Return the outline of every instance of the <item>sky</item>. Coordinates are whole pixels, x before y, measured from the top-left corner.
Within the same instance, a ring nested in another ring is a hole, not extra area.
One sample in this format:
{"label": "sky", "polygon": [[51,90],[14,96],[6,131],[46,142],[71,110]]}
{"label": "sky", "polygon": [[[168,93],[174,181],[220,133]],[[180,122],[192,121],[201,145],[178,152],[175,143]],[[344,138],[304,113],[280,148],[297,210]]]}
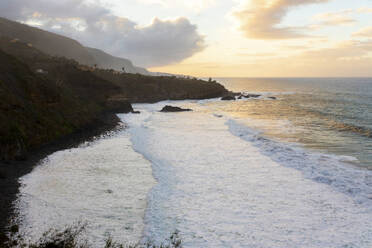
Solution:
{"label": "sky", "polygon": [[204,77],[361,77],[372,76],[372,0],[183,0],[25,0],[0,0],[0,15],[4,17],[68,36],[78,40],[84,45],[101,49],[113,55],[130,59],[137,65],[156,71]]}

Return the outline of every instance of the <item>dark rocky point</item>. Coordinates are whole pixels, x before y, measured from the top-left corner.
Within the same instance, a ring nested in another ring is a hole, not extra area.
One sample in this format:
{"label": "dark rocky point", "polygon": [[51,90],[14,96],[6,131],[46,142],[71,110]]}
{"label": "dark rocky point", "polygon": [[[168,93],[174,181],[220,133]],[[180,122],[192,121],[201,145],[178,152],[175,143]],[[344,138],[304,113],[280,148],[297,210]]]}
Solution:
{"label": "dark rocky point", "polygon": [[134,111],[130,102],[126,100],[118,99],[108,99],[106,105],[113,113],[133,113]]}
{"label": "dark rocky point", "polygon": [[246,94],[248,95],[243,95],[243,97],[248,98],[257,98],[261,96],[262,95],[256,94]]}
{"label": "dark rocky point", "polygon": [[267,98],[275,100],[278,98],[272,96]]}
{"label": "dark rocky point", "polygon": [[183,109],[179,107],[169,106],[171,105],[167,105],[159,112],[178,112],[193,111],[190,109]]}
{"label": "dark rocky point", "polygon": [[234,96],[232,96],[228,95],[230,96],[225,96],[221,98],[221,100],[226,101],[236,100]]}

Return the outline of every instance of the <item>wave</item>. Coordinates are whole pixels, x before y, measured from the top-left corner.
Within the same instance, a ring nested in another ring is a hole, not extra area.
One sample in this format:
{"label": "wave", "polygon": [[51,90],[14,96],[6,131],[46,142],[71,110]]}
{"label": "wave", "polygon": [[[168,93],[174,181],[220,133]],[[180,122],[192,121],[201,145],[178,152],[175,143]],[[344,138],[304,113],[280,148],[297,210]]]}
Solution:
{"label": "wave", "polygon": [[[329,128],[334,129],[340,132],[350,132],[359,135],[363,137],[372,138],[372,129],[368,127],[351,123],[344,122],[347,120],[354,120],[356,116],[354,116],[347,111],[328,111],[300,106],[299,111],[304,112],[304,115],[313,115],[314,117],[324,121],[325,125]],[[363,119],[362,116],[358,116],[358,122],[368,122],[368,119]]]}
{"label": "wave", "polygon": [[343,132],[351,132],[367,138],[372,138],[372,130],[369,128],[352,124],[345,123],[336,121],[330,121],[330,123],[329,123],[332,128],[336,128],[338,131]]}
{"label": "wave", "polygon": [[130,138],[127,131],[123,130],[115,133],[110,133],[92,142],[86,143],[76,148],[59,151],[50,155],[42,161],[38,165],[31,173],[24,176],[20,179],[21,186],[19,190],[18,198],[15,203],[16,217],[14,222],[19,225],[20,233],[25,235],[26,241],[36,242],[46,232],[52,228],[62,229],[79,221],[87,224],[86,232],[83,236],[95,247],[104,246],[105,240],[109,234],[119,242],[135,243],[141,239],[143,229],[145,224],[143,218],[147,205],[147,193],[156,183],[152,176],[151,164],[132,149]]}
{"label": "wave", "polygon": [[321,117],[321,119],[325,120],[326,124],[329,128],[334,129],[340,132],[349,132],[368,138],[372,138],[372,131],[370,128],[353,124],[352,123],[348,123],[341,121],[337,120],[337,118],[340,119],[345,119],[345,116],[326,113],[319,111],[312,110],[311,113],[316,114]]}
{"label": "wave", "polygon": [[250,142],[259,149],[261,153],[269,157],[274,161],[283,166],[293,168],[302,172],[305,178],[321,183],[326,184],[338,191],[350,196],[359,204],[372,208],[372,171],[351,166],[346,162],[354,162],[358,159],[350,156],[341,156],[325,154],[306,150],[292,143],[285,143],[272,140],[265,137],[258,131],[248,127],[241,123],[232,119],[228,119],[226,124],[233,135],[237,136],[246,141]]}

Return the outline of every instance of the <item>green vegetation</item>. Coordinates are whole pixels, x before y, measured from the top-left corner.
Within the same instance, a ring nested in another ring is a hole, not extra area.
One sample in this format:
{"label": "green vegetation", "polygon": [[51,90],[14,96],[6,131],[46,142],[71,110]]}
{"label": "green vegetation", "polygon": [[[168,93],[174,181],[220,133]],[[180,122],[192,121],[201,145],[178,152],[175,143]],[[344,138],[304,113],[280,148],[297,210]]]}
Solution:
{"label": "green vegetation", "polygon": [[[99,78],[88,72],[81,71],[70,61],[66,61],[62,59],[52,58],[48,60],[50,71],[47,75],[35,73],[34,69],[24,62],[25,58],[18,59],[0,50],[0,155],[0,160],[23,159],[27,151],[34,149],[43,144],[51,142],[89,124],[101,114],[105,108],[106,100],[109,96],[115,93],[119,88],[113,84]],[[37,62],[37,55],[29,63]],[[22,49],[13,48],[19,52]],[[17,45],[22,47],[22,43]],[[62,86],[60,82],[65,82]]]}
{"label": "green vegetation", "polygon": [[[7,248],[19,247],[36,248],[85,248],[94,247],[83,237],[86,232],[87,225],[80,222],[76,224],[65,228],[61,230],[55,229],[51,229],[43,234],[41,238],[35,242],[30,242],[25,240],[23,235],[18,233],[18,226],[13,226],[10,231],[10,237],[8,241],[3,243],[0,247]],[[179,231],[176,231],[170,235],[170,237],[160,244],[156,244],[152,241],[147,241],[142,243],[132,244],[123,244],[116,242],[110,237],[106,239],[104,248],[182,248],[182,241],[179,235]]]}

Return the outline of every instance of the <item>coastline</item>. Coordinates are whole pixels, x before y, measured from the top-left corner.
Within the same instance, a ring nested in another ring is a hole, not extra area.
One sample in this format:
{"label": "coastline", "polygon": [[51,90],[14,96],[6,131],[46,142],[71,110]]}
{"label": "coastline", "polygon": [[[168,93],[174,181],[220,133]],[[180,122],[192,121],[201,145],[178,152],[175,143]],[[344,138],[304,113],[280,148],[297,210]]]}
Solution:
{"label": "coastline", "polygon": [[[1,201],[0,224],[0,246],[6,239],[5,234],[9,225],[14,212],[13,203],[19,191],[19,178],[31,172],[36,166],[40,160],[57,151],[74,147],[104,133],[115,129],[120,121],[115,113],[126,113],[134,111],[130,103],[146,102],[151,103],[164,100],[207,99],[224,96],[229,93],[224,86],[213,80],[206,81],[195,78],[170,76],[150,76],[118,72],[111,69],[104,69],[80,64],[71,58],[57,57],[43,52],[32,46],[25,40],[12,39],[12,33],[1,37],[0,42],[0,96],[3,100],[0,105],[0,197]],[[28,33],[29,27],[23,26]]]}
{"label": "coastline", "polygon": [[[278,149],[278,144],[269,140],[264,139],[250,140],[249,124],[248,126],[238,122],[228,121],[228,130],[226,130],[225,121],[225,117],[228,118],[228,114],[223,118],[210,114],[214,112],[212,108],[211,112],[198,111],[200,109],[192,104],[199,104],[195,102],[190,105],[186,105],[186,107],[191,107],[194,111],[188,113],[177,115],[177,118],[172,118],[175,116],[171,114],[161,114],[157,112],[165,104],[160,102],[159,104],[134,105],[133,107],[137,110],[141,111],[142,114],[138,115],[117,115],[121,120],[121,122],[126,124],[130,127],[124,132],[137,135],[134,139],[138,143],[132,145],[136,146],[136,152],[143,155],[152,164],[153,158],[156,166],[152,165],[153,171],[153,177],[157,179],[158,184],[152,192],[161,196],[178,196],[182,198],[178,199],[173,199],[174,204],[169,203],[169,199],[165,199],[162,197],[149,197],[149,199],[163,199],[163,201],[174,209],[178,207],[188,205],[184,204],[179,204],[185,195],[183,189],[177,192],[177,187],[174,187],[174,183],[179,183],[180,175],[182,175],[182,180],[188,179],[186,181],[182,181],[181,185],[194,185],[198,182],[198,178],[203,178],[202,185],[204,185],[204,178],[211,177],[208,183],[212,183],[215,181],[215,177],[210,172],[210,170],[201,170],[205,164],[196,162],[190,163],[196,165],[191,167],[186,163],[184,163],[185,159],[182,159],[182,151],[187,150],[191,150],[201,144],[203,145],[202,150],[206,150],[210,151],[208,156],[212,156],[205,160],[208,161],[213,161],[212,166],[215,165],[219,169],[224,169],[228,170],[220,175],[230,175],[235,170],[236,166],[241,166],[245,170],[251,170],[251,173],[234,174],[233,178],[237,178],[241,176],[248,175],[253,178],[251,183],[254,184],[245,185],[245,180],[237,180],[233,182],[230,181],[231,177],[227,176],[223,179],[232,184],[236,184],[236,188],[249,188],[262,186],[263,185],[254,183],[256,178],[270,178],[270,174],[273,174],[275,179],[278,175],[279,176],[278,180],[273,180],[263,181],[267,186],[269,188],[280,189],[281,192],[290,191],[292,195],[288,200],[290,202],[296,202],[303,197],[300,190],[296,190],[296,187],[285,187],[282,183],[284,179],[286,182],[295,185],[305,185],[304,187],[313,192],[322,192],[318,193],[310,194],[309,197],[314,198],[314,204],[309,205],[305,204],[293,204],[295,213],[300,213],[307,212],[306,216],[312,216],[313,210],[317,213],[317,217],[321,216],[322,221],[324,213],[325,219],[330,213],[332,217],[334,212],[323,212],[323,206],[329,206],[329,202],[342,202],[342,204],[336,204],[337,206],[341,205],[346,209],[357,209],[360,214],[364,215],[363,208],[361,201],[357,204],[349,199],[350,194],[359,199],[357,196],[358,192],[356,190],[354,195],[353,191],[345,192],[338,191],[337,188],[333,188],[328,185],[327,180],[318,180],[321,179],[327,179],[326,175],[339,175],[336,177],[341,180],[350,178],[341,174],[332,172],[332,161],[336,161],[332,157],[322,156],[320,157],[316,154],[311,155],[306,155],[303,160],[297,163],[298,159],[294,159],[295,164],[282,163],[283,161],[274,156],[278,155],[274,151],[272,154],[272,144]],[[161,216],[160,212],[146,212],[147,223],[151,223],[150,228],[144,229],[143,233],[149,236],[154,237],[156,242],[160,242],[165,239],[171,230],[166,229],[167,226],[172,226],[173,222],[165,222],[167,225],[162,225],[157,222],[156,216]],[[276,204],[272,205],[273,201],[283,204],[281,198],[276,198],[277,194],[271,195],[271,193],[267,195],[268,191],[264,191],[259,193],[259,198],[255,198],[263,201],[262,203],[266,208],[270,209],[272,208],[276,210]],[[212,155],[215,153],[223,150],[227,143],[237,148],[236,154],[230,154],[228,155],[235,159],[228,159],[233,162],[229,166],[219,167],[220,164],[224,164],[220,160],[225,161],[225,156]],[[48,214],[55,212],[52,208],[52,212],[40,210],[41,205],[36,204],[34,207],[34,211],[30,211],[31,214],[36,212],[43,213],[40,217],[41,221],[33,227],[40,226],[49,221]],[[148,111],[162,118],[148,118],[152,121],[146,122],[145,126],[150,124],[153,129],[154,127],[154,132],[147,132],[141,124],[141,120],[147,119],[148,115]],[[204,117],[210,121],[204,121],[192,123],[198,127],[193,129],[189,124],[186,128],[184,124],[192,117],[198,117],[194,120],[199,120],[199,113],[203,116],[202,120],[206,120]],[[311,168],[313,161],[320,165],[319,168],[328,168],[323,174],[322,170],[311,170],[313,177],[309,178],[307,172],[310,172],[306,168]],[[158,210],[161,209],[162,204],[158,205],[159,202],[149,200],[145,203],[151,207],[146,207],[146,209]],[[26,195],[37,196],[39,192],[39,200],[49,189],[44,186],[44,190],[37,190],[35,195],[33,191],[23,192]],[[69,174],[54,174],[54,179],[50,179],[52,183],[61,180],[65,180],[62,178],[70,178]],[[297,158],[306,153],[305,151],[300,151],[300,153],[284,153],[289,158]],[[82,156],[80,161],[83,161],[91,166],[93,164],[88,160],[92,157],[94,162],[94,156],[89,155],[88,158],[85,153],[85,158]],[[354,218],[358,220],[360,216],[352,214],[346,216],[350,224],[353,224]],[[297,226],[302,226],[303,223],[300,217],[301,222],[295,222],[293,227],[289,223],[289,230],[298,230]],[[365,227],[369,227],[368,221],[365,221],[362,216],[358,222],[361,223],[361,231]],[[176,164],[179,170],[167,170],[168,162],[170,158],[170,164]],[[38,184],[43,177],[35,177],[28,183],[26,181],[25,185],[33,185],[30,182],[34,182]],[[306,226],[318,225],[319,221],[316,218],[314,223],[311,218],[304,220],[310,223]],[[186,194],[191,197],[195,197],[194,187],[186,188],[190,194]],[[271,229],[271,224],[265,228],[275,235],[279,234],[278,233],[276,228]],[[304,166],[302,171],[294,165],[299,164],[307,165],[307,161],[311,163],[308,167]],[[53,173],[48,174],[51,171],[44,171],[44,178],[53,178]],[[247,152],[252,151],[249,157],[244,156],[240,158],[241,151]],[[209,202],[205,202],[205,208],[200,208],[202,211],[208,209],[208,214],[210,211]],[[213,208],[217,213],[222,211],[220,209],[221,205],[217,204]],[[348,183],[349,189],[356,189],[360,188],[359,186]],[[110,189],[111,192],[118,192],[116,189],[105,184],[105,188]],[[188,242],[194,242],[186,238],[191,236],[186,233],[182,238]],[[228,143],[213,142],[213,139],[222,139]],[[170,144],[174,152],[168,153],[166,149]],[[323,223],[326,228],[331,228],[334,224]],[[336,213],[342,215],[342,210],[337,209],[333,209]],[[259,159],[260,163],[259,167],[255,167],[256,159]],[[101,184],[104,178],[108,178],[106,173],[102,178],[98,180]],[[102,147],[95,150],[95,155],[99,151],[105,151]],[[73,192],[76,196],[76,191],[70,188],[66,192]],[[238,201],[242,198],[235,198],[231,196],[233,201]],[[347,231],[347,233],[352,238],[355,234]],[[146,150],[149,146],[153,147],[156,150]],[[58,159],[51,163],[58,166]],[[145,141],[145,146],[141,148],[141,141]],[[210,247],[222,247],[215,243]],[[182,208],[178,211],[175,211],[175,215],[182,212]],[[210,106],[206,106],[200,105],[200,107],[209,109]],[[255,195],[255,191],[248,191],[249,194]],[[63,157],[59,157],[59,161],[66,161]],[[202,202],[206,198],[201,198],[196,202]],[[203,155],[208,153],[200,153],[194,152],[194,154]],[[196,157],[195,161],[203,161],[201,156],[198,160]],[[263,221],[260,225],[266,225],[268,222]],[[322,173],[323,177],[317,177],[318,173]],[[317,232],[313,230],[304,230],[307,232]],[[193,209],[195,205],[191,205],[188,209]],[[241,220],[246,218],[243,212]],[[262,147],[259,142],[266,142]],[[232,210],[229,207],[223,211],[228,211]],[[192,198],[185,202],[193,202]],[[80,185],[79,184],[69,183],[69,185]],[[244,166],[246,164],[250,164],[249,168]],[[82,185],[91,185],[90,183],[84,183]],[[343,243],[344,239],[336,242]],[[132,199],[130,198],[122,197],[121,199]],[[185,149],[185,145],[189,146],[190,148]],[[293,150],[289,149],[284,150],[288,152]],[[70,164],[74,165],[74,163],[69,162],[65,164]],[[282,150],[276,149],[278,151],[282,154]],[[186,167],[188,173],[184,174]],[[120,218],[112,218],[115,220],[120,220]],[[288,240],[288,242],[296,242],[293,240]],[[109,159],[108,164],[113,164]],[[116,149],[108,149],[112,152]],[[210,187],[206,187],[206,193]],[[329,168],[325,165],[331,164]],[[160,169],[159,166],[165,168],[166,169]],[[192,175],[203,175],[195,177]],[[60,199],[64,202],[64,198],[58,198]],[[187,132],[180,132],[181,129]],[[47,185],[49,184],[44,182],[43,185]],[[80,201],[80,194],[77,199]],[[188,175],[188,177],[183,177],[183,175]],[[322,201],[317,201],[319,197]],[[63,214],[58,216],[68,216]],[[158,233],[159,230],[163,230],[162,232]],[[204,125],[204,128],[198,125]],[[268,148],[268,150],[261,149],[264,148]],[[70,153],[68,150],[64,153]],[[179,232],[183,233],[184,229]],[[235,158],[239,158],[237,162]],[[264,168],[260,167],[264,164]],[[35,174],[36,170],[31,174]],[[67,189],[66,187],[62,187],[63,189]],[[69,200],[67,204],[71,204]],[[264,218],[259,218],[264,220],[267,216]],[[21,225],[19,229],[23,229]],[[190,129],[194,131],[190,132],[189,133]],[[116,170],[111,170],[115,173]],[[88,195],[93,195],[92,192]],[[368,220],[368,215],[365,219]],[[300,218],[295,218],[296,221]],[[334,225],[339,225],[336,222]],[[218,101],[217,104],[222,102]],[[162,124],[167,123],[165,126]],[[121,164],[122,160],[119,159]],[[264,197],[261,199],[262,194]],[[151,144],[157,144],[152,146]],[[42,170],[45,168],[39,168]],[[162,181],[164,183],[158,183]],[[261,234],[256,230],[258,234]],[[110,157],[115,157],[111,155]],[[131,185],[136,185],[132,183]],[[258,213],[259,215],[263,213]],[[246,186],[239,185],[241,184]]]}
{"label": "coastline", "polygon": [[6,234],[8,231],[11,219],[14,215],[13,203],[16,198],[19,191],[19,178],[29,173],[37,166],[38,162],[54,152],[79,146],[81,143],[92,140],[96,137],[104,134],[117,128],[121,120],[115,114],[110,112],[111,113],[103,113],[92,121],[87,125],[78,129],[71,134],[63,137],[48,144],[42,146],[35,150],[29,152],[27,157],[28,158],[22,161],[14,161],[6,162],[0,161],[0,196],[2,200],[1,204],[0,221],[0,247],[7,239]]}

